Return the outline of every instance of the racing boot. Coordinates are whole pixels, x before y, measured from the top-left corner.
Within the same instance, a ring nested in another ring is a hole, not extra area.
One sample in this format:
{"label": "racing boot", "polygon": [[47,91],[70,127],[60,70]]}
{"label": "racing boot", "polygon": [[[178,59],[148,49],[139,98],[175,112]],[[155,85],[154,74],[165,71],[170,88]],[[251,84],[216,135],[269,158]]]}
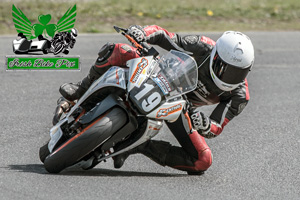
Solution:
{"label": "racing boot", "polygon": [[155,162],[163,166],[165,166],[166,157],[170,149],[171,145],[170,143],[163,141],[150,140],[142,144],[137,147],[114,157],[114,167],[117,168],[121,168],[128,157],[128,156],[133,154],[140,153],[148,157]]}

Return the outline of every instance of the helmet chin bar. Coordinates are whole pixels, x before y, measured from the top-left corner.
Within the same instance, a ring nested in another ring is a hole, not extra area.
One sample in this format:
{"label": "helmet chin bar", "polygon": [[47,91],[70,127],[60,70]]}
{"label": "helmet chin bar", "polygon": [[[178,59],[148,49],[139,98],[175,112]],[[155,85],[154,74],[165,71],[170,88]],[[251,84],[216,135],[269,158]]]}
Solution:
{"label": "helmet chin bar", "polygon": [[214,82],[218,88],[224,91],[231,91],[237,88],[240,84],[241,83],[235,84],[227,84],[223,82],[217,77],[216,76],[214,73],[214,72],[211,71],[211,76]]}

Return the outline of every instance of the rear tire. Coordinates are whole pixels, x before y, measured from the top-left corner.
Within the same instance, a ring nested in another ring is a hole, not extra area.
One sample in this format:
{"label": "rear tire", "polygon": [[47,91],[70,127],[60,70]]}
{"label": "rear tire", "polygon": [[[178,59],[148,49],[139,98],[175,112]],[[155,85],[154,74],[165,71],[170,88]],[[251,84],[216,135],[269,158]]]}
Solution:
{"label": "rear tire", "polygon": [[123,109],[116,107],[107,113],[100,116],[86,128],[81,132],[71,138],[51,153],[44,161],[44,165],[47,171],[51,173],[58,173],[64,169],[77,163],[78,161],[98,147],[100,144],[112,135],[125,125],[127,121],[127,114]]}

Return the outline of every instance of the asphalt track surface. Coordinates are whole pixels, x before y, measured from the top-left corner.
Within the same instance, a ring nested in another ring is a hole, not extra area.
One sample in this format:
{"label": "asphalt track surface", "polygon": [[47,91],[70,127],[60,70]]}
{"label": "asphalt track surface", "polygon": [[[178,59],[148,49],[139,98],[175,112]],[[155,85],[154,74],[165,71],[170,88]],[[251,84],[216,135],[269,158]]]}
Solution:
{"label": "asphalt track surface", "polygon": [[[248,79],[251,99],[243,113],[228,124],[222,134],[218,137],[207,141],[213,152],[213,165],[201,176],[189,176],[184,172],[158,165],[142,155],[132,155],[120,170],[114,169],[112,160],[100,164],[94,169],[87,171],[70,169],[56,175],[48,174],[39,160],[38,153],[39,147],[47,140],[53,113],[59,95],[58,90],[59,86],[66,82],[77,82],[87,74],[90,67],[95,61],[99,48],[108,41],[115,42],[128,42],[120,35],[79,35],[75,48],[69,54],[81,56],[81,71],[76,72],[24,71],[5,72],[5,55],[13,55],[11,43],[15,36],[6,36],[0,37],[0,113],[1,118],[0,123],[0,199],[50,199],[198,199],[299,199],[300,195],[300,132],[300,109],[299,102],[300,92],[299,88],[300,82],[300,32],[248,32],[255,47],[256,63]],[[166,127],[156,138],[166,140],[178,144]],[[204,33],[215,40],[219,37],[221,33]],[[209,115],[213,107],[203,107],[202,111]]]}

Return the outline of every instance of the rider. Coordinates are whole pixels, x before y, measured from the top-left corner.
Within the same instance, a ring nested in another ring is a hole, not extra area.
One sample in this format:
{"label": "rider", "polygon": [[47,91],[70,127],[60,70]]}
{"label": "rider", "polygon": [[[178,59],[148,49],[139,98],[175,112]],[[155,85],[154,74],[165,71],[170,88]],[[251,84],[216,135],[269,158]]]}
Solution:
{"label": "rider", "polygon": [[[197,87],[194,91],[187,94],[189,101],[192,102],[194,108],[205,105],[218,104],[209,117],[203,113],[195,109],[188,115],[184,113],[174,122],[165,122],[182,147],[172,146],[169,142],[153,140],[148,141],[137,147],[114,158],[114,167],[119,168],[123,165],[125,160],[130,154],[141,153],[161,165],[170,167],[188,172],[188,174],[201,174],[211,166],[212,160],[211,150],[206,143],[204,138],[213,138],[219,135],[230,120],[242,112],[250,98],[246,76],[251,69],[254,61],[254,49],[250,39],[241,32],[227,31],[216,42],[206,36],[192,35],[182,36],[178,34],[170,32],[156,25],[142,27],[137,25],[129,27],[129,34],[138,41],[145,41],[151,44],[158,45],[167,50],[175,49],[178,50],[184,50],[192,53],[198,65],[198,82]],[[80,98],[93,82],[108,70],[112,66],[117,66],[126,67],[127,60],[139,57],[135,48],[129,45],[121,43],[117,44],[112,43],[108,43],[102,47],[98,53],[98,57],[95,63],[91,68],[88,75],[81,81],[76,84],[72,83],[63,84],[60,88],[60,92],[64,97],[70,101]],[[58,103],[58,107],[61,113],[64,108],[66,101],[63,100]],[[186,116],[190,116],[193,127],[191,132],[189,128],[189,122]]]}

